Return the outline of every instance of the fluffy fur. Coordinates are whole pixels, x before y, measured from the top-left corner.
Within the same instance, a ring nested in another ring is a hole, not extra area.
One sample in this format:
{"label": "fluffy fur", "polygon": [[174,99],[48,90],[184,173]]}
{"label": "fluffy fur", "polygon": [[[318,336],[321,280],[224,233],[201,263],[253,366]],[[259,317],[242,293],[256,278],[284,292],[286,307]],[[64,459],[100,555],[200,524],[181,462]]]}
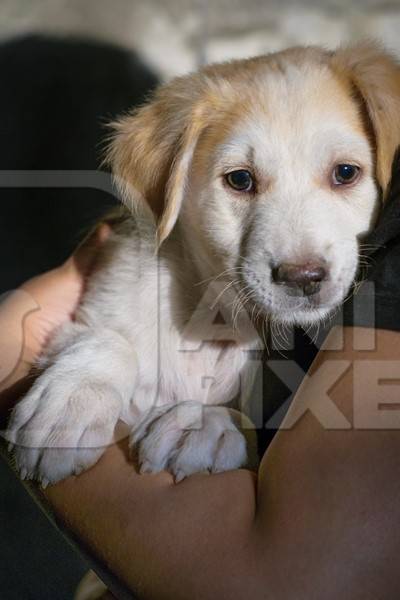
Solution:
{"label": "fluffy fur", "polygon": [[[343,301],[358,271],[358,241],[372,228],[379,205],[379,187],[384,195],[389,183],[391,165],[400,137],[400,76],[396,61],[372,44],[330,52],[314,48],[297,48],[266,56],[209,67],[160,88],[148,104],[117,122],[108,157],[130,213],[115,220],[112,234],[74,321],[60,330],[42,361],[45,370],[13,413],[8,432],[22,475],[51,483],[92,466],[112,439],[118,419],[129,425],[132,445],[138,448],[141,471],[152,472],[168,468],[178,480],[199,470],[219,471],[238,467],[246,461],[245,442],[224,404],[250,389],[254,368],[250,351],[261,346],[256,323],[265,319],[287,324],[310,324],[324,318]],[[328,274],[317,295],[294,295],[273,280],[273,270],[283,263],[300,264],[312,261],[323,263]],[[244,168],[253,174],[257,183],[253,193],[240,193],[227,186],[225,173]],[[361,175],[353,185],[332,185],[334,166],[344,163],[359,165]]]}

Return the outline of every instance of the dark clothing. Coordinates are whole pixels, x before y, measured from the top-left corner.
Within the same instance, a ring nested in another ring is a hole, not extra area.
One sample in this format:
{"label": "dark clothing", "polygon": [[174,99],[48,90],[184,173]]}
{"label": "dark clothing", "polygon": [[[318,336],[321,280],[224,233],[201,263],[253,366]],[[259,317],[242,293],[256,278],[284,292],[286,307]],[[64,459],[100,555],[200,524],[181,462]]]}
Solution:
{"label": "dark clothing", "polygon": [[[0,70],[4,84],[0,96],[0,294],[15,288],[28,278],[59,265],[72,252],[90,225],[116,203],[114,196],[92,187],[93,173],[99,167],[104,151],[104,140],[109,133],[107,123],[141,103],[159,81],[135,54],[111,45],[78,39],[61,39],[36,36],[29,36],[0,45]],[[61,186],[29,187],[23,185],[24,173],[14,175],[17,185],[12,189],[4,187],[5,171],[60,172],[62,179]],[[80,177],[74,176],[74,171],[82,172]],[[89,170],[88,178],[83,174]]]}
{"label": "dark clothing", "polygon": [[376,226],[365,242],[371,247],[365,253],[368,257],[369,267],[365,276],[366,282],[360,287],[360,292],[363,296],[363,302],[358,301],[356,295],[357,307],[352,316],[346,305],[344,312],[344,324],[372,327],[393,330],[400,330],[400,167],[399,156],[394,162],[392,183],[388,197]]}

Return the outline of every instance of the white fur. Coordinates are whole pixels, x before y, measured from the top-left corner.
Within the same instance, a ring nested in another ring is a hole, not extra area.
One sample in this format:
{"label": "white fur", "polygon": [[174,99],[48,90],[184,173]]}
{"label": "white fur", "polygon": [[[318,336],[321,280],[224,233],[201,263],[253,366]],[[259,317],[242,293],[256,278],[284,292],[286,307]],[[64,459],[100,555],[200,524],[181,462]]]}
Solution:
{"label": "white fur", "polygon": [[[309,69],[304,66],[255,77],[254,103],[242,118],[233,121],[229,131],[212,150],[205,175],[192,168],[176,226],[159,251],[155,253],[156,229],[144,212],[118,226],[106,246],[104,266],[90,279],[89,287],[74,324],[66,326],[56,338],[46,360],[47,368],[21,403],[15,408],[7,435],[16,447],[16,460],[22,475],[51,483],[91,466],[100,456],[104,446],[112,442],[115,423],[122,418],[132,429],[131,444],[137,447],[142,471],[152,472],[167,468],[179,479],[199,470],[221,471],[243,465],[246,456],[243,438],[225,408],[212,406],[229,402],[240,392],[239,376],[248,391],[255,367],[249,359],[249,350],[260,347],[260,340],[248,314],[256,310],[282,323],[315,323],[342,302],[354,278],[358,262],[358,238],[371,228],[377,201],[372,152],[367,137],[352,125],[347,114],[358,112],[350,97],[344,110],[337,102],[331,76],[325,67]],[[270,280],[273,265],[311,259],[325,260],[330,275],[317,298],[292,298]],[[221,172],[247,167],[249,154],[261,185],[256,198],[243,198],[223,186]],[[346,191],[333,189],[327,183],[334,163],[355,162],[363,167],[361,181]],[[241,288],[252,311],[241,310],[235,294]],[[223,315],[225,326],[213,323],[218,311]],[[318,98],[321,89],[328,90],[322,103]]]}
{"label": "white fur", "polygon": [[[79,323],[69,324],[59,332],[42,363],[46,368],[22,402],[14,410],[7,435],[10,442],[15,445],[16,462],[24,478],[36,478],[47,484],[81,472],[96,462],[106,446],[114,441],[113,432],[119,418],[133,427],[133,439],[139,443],[141,464],[153,472],[168,467],[178,479],[197,470],[222,470],[239,466],[245,462],[246,456],[243,439],[224,407],[204,413],[205,426],[201,433],[196,430],[188,432],[184,416],[182,424],[173,409],[183,405],[182,416],[193,401],[199,405],[225,403],[238,392],[237,376],[247,364],[247,350],[258,345],[255,334],[239,347],[232,344],[209,343],[204,347],[195,326],[190,326],[190,314],[184,302],[181,307],[171,302],[171,286],[175,286],[175,293],[183,298],[194,282],[190,277],[190,261],[186,265],[175,242],[171,238],[159,258],[155,257],[153,245],[147,240],[140,244],[140,230],[136,227],[123,235],[114,235],[106,251],[114,254],[110,263],[91,279],[89,289],[77,316]],[[154,415],[154,424],[146,437],[137,434],[138,424],[150,425],[149,417]],[[178,268],[183,280],[179,282],[172,277],[170,263]],[[180,332],[188,331],[189,347],[186,348]],[[160,405],[169,417],[160,418],[156,408]],[[199,288],[193,302],[198,303],[202,293]],[[229,451],[235,438],[238,442],[234,452]],[[173,430],[173,445],[168,436],[171,426]],[[142,235],[149,236],[148,226]],[[197,413],[196,418],[202,420],[202,415]]]}

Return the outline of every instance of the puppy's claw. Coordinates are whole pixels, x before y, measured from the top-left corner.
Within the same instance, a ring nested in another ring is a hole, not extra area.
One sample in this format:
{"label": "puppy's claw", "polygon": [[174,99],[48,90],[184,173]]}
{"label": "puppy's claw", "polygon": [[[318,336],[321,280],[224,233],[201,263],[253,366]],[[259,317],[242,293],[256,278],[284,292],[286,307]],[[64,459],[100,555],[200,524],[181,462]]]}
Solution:
{"label": "puppy's claw", "polygon": [[49,480],[48,480],[45,478],[43,478],[41,482],[41,486],[43,490],[47,488],[49,484]]}
{"label": "puppy's claw", "polygon": [[180,482],[187,477],[184,471],[180,470],[175,473],[174,480],[176,484]]}
{"label": "puppy's claw", "polygon": [[28,473],[26,468],[24,466],[20,471],[20,476],[21,480],[25,480],[27,477]]}
{"label": "puppy's claw", "polygon": [[145,461],[141,463],[140,468],[139,470],[140,474],[148,474],[153,472],[151,468],[150,463],[146,461]]}

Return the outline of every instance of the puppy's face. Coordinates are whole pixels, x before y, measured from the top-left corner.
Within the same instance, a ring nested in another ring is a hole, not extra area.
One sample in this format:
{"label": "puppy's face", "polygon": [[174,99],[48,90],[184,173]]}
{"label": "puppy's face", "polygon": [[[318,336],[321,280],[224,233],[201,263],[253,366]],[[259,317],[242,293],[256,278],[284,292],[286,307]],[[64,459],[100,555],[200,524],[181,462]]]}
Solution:
{"label": "puppy's face", "polygon": [[265,57],[209,67],[195,75],[179,79],[160,90],[151,104],[116,124],[117,134],[109,157],[129,202],[135,206],[141,196],[158,220],[160,241],[164,240],[177,223],[201,275],[205,277],[224,275],[236,288],[247,305],[279,322],[309,324],[322,319],[344,300],[356,275],[361,240],[374,223],[381,193],[385,194],[390,178],[392,161],[400,139],[400,76],[395,60],[369,45],[330,53],[315,49],[295,49]]}
{"label": "puppy's face", "polygon": [[358,240],[371,228],[377,207],[378,191],[375,179],[373,150],[358,106],[346,87],[327,69],[297,69],[289,65],[284,72],[266,72],[265,77],[215,124],[211,124],[199,140],[187,185],[188,189],[180,217],[188,239],[194,244],[202,266],[207,265],[215,274],[224,271],[224,278],[234,280],[250,308],[254,302],[262,311],[280,322],[308,324],[322,318],[344,300],[356,274],[359,251]]}

